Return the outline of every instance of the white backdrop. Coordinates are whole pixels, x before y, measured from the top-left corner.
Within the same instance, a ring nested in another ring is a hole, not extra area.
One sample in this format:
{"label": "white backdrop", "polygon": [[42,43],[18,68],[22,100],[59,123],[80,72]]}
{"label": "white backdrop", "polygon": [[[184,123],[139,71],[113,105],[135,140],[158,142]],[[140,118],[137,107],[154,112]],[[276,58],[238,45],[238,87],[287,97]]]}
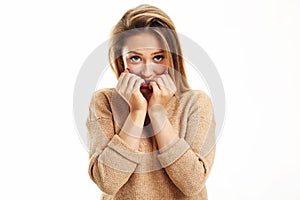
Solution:
{"label": "white backdrop", "polygon": [[0,82],[1,100],[0,109],[1,131],[0,150],[1,159],[0,182],[1,189],[0,199],[85,199],[94,200],[99,199],[100,192],[88,176],[88,154],[81,144],[73,122],[72,99],[76,77],[85,59],[97,46],[107,39],[111,28],[125,11],[144,2],[156,5],[170,15],[177,27],[177,31],[196,41],[208,54],[215,64],[223,81],[226,97],[226,119],[221,138],[218,142],[215,162],[207,183],[209,200],[227,199],[234,200],[270,199],[274,200],[291,199],[300,199],[300,189],[299,185],[300,171],[299,152],[300,130],[299,126],[300,102],[299,60],[300,46],[300,2],[289,0],[268,1],[264,0],[242,1],[235,0],[213,1],[157,1],[107,1],[88,1],[0,1],[0,20],[1,24],[0,39]]}

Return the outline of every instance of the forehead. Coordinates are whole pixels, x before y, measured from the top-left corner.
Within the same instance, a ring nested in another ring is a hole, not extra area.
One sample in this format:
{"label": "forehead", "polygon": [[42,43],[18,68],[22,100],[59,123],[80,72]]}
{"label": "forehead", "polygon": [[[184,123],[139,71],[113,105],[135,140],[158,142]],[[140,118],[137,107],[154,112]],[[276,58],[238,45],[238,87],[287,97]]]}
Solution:
{"label": "forehead", "polygon": [[144,50],[151,51],[155,51],[163,49],[161,44],[159,40],[158,40],[156,36],[150,33],[140,33],[138,34],[132,35],[125,39],[123,50],[124,53],[129,51]]}

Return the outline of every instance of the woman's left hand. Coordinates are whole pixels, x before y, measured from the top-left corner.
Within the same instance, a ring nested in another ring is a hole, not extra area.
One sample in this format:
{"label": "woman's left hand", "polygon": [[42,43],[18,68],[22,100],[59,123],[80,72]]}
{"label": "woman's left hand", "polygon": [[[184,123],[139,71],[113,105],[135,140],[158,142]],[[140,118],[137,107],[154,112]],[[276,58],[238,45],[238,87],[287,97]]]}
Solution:
{"label": "woman's left hand", "polygon": [[148,113],[152,112],[151,111],[151,107],[158,104],[158,106],[163,108],[175,93],[176,91],[176,87],[173,81],[167,71],[165,73],[154,78],[150,83],[151,87],[152,87],[153,91],[151,98],[148,105]]}

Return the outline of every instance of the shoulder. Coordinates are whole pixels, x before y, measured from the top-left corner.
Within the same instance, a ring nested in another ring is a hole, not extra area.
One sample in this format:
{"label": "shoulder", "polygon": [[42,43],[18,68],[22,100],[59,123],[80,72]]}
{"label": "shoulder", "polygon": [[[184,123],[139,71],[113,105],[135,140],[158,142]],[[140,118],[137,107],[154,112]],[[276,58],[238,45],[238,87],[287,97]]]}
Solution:
{"label": "shoulder", "polygon": [[204,91],[202,90],[191,90],[193,89],[189,90],[181,94],[183,95],[180,96],[190,98],[205,99],[210,99],[209,95]]}
{"label": "shoulder", "polygon": [[113,92],[114,88],[101,88],[103,89],[99,89],[93,92],[93,98],[98,99],[96,98],[101,98],[106,97],[110,98]]}
{"label": "shoulder", "polygon": [[96,117],[102,117],[105,115],[109,115],[110,113],[109,111],[111,106],[110,105],[111,98],[114,88],[105,88],[94,91],[92,94],[92,97],[90,103],[90,110],[94,112]]}
{"label": "shoulder", "polygon": [[189,104],[191,108],[192,107],[198,107],[202,105],[203,106],[210,106],[212,109],[212,103],[211,98],[205,91],[201,90],[189,90],[181,94],[180,100],[182,104]]}
{"label": "shoulder", "polygon": [[97,90],[93,92],[92,98],[92,102],[96,104],[110,103],[108,102],[110,101],[114,88],[103,88],[98,90]]}

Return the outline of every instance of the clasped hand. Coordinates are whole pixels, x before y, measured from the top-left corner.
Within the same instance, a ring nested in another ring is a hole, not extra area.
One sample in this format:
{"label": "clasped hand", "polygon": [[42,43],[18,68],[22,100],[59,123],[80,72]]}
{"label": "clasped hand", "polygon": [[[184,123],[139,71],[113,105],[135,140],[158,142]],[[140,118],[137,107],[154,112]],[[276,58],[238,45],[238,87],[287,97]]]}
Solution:
{"label": "clasped hand", "polygon": [[176,87],[170,76],[166,70],[164,74],[158,75],[151,80],[149,86],[153,91],[149,103],[143,95],[140,90],[141,85],[146,81],[135,74],[129,73],[127,68],[121,75],[119,79],[118,83],[115,90],[119,93],[128,104],[130,108],[130,111],[141,111],[150,112],[154,104],[162,108],[163,108],[175,93],[176,91]]}

